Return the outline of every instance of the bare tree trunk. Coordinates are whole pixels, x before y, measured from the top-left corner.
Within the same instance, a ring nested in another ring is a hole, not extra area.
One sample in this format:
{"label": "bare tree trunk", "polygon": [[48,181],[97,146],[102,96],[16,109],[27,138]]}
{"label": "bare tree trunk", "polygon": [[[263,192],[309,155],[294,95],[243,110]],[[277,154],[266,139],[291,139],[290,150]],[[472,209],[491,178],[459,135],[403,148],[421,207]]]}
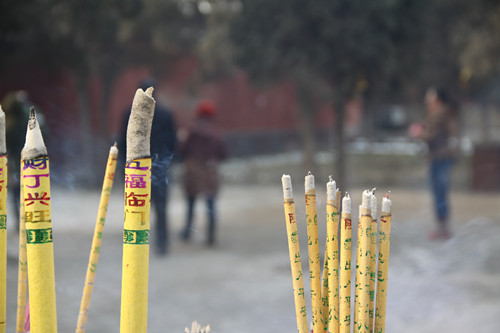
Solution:
{"label": "bare tree trunk", "polygon": [[345,168],[346,161],[345,146],[344,122],[345,108],[345,103],[343,99],[337,99],[335,105],[335,109],[334,111],[336,115],[335,131],[337,156],[336,156],[334,169],[335,171],[334,178],[336,181],[338,187],[343,191],[348,190],[348,185],[346,177]]}
{"label": "bare tree trunk", "polygon": [[109,76],[104,76],[102,79],[103,86],[101,100],[100,104],[99,123],[99,135],[102,139],[106,140],[110,140],[109,129],[109,104],[111,97],[114,80],[114,78]]}
{"label": "bare tree trunk", "polygon": [[315,160],[316,146],[316,137],[314,120],[315,116],[314,98],[310,92],[305,88],[299,84],[298,91],[299,101],[300,105],[299,109],[300,119],[300,132],[302,137],[304,158],[303,163],[305,173],[309,171],[315,173],[317,169],[317,165]]}

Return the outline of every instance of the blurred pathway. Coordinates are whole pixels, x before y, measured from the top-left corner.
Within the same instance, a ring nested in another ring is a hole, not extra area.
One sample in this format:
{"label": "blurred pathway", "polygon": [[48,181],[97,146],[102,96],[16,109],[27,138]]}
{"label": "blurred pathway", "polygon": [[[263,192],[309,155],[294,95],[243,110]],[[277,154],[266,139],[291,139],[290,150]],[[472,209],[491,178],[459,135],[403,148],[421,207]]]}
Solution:
{"label": "blurred pathway", "polygon": [[[180,332],[194,320],[202,324],[210,324],[215,333],[287,333],[296,331],[290,269],[283,213],[281,184],[278,178],[274,186],[229,186],[224,188],[218,203],[220,220],[218,246],[208,249],[204,246],[205,216],[202,202],[197,207],[196,231],[190,244],[181,243],[177,237],[184,220],[184,205],[182,192],[175,186],[171,192],[170,228],[172,245],[168,257],[158,257],[151,251],[149,297],[149,333]],[[452,193],[454,238],[444,242],[429,241],[426,236],[433,226],[429,197],[427,191],[392,190],[393,208],[393,229],[389,283],[387,331],[396,333],[494,332],[500,323],[500,194]],[[53,221],[59,332],[74,332],[99,198],[98,191],[77,192],[53,188]],[[90,311],[87,333],[119,332],[121,276],[121,252],[123,213],[121,185],[117,185],[112,195]],[[7,331],[14,332],[17,288],[17,262],[12,258],[8,263],[8,314]],[[302,182],[294,182],[298,218],[305,215]],[[307,263],[305,220],[298,219],[303,263]],[[17,251],[17,236],[11,228],[9,232],[9,256],[15,258]],[[319,221],[324,221],[325,194],[318,193]],[[360,204],[360,190],[351,191],[354,207]],[[323,242],[325,227],[321,224],[320,231]],[[304,273],[306,290],[309,282]]]}

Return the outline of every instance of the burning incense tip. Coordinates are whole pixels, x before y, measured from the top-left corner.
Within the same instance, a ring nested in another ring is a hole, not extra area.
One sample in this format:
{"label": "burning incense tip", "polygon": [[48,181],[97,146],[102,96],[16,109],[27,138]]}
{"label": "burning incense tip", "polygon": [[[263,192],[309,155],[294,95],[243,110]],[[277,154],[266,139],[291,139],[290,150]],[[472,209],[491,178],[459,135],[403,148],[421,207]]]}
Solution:
{"label": "burning incense tip", "polygon": [[21,154],[23,160],[28,160],[47,155],[47,151],[37,119],[36,114],[34,107],[31,107],[26,136],[25,146],[24,147]]}
{"label": "burning incense tip", "polygon": [[352,210],[351,205],[351,199],[348,193],[346,191],[346,194],[342,200],[342,212],[346,214],[351,214]]}
{"label": "burning incense tip", "polygon": [[315,189],[315,180],[313,175],[312,175],[310,171],[307,176],[305,178],[305,190],[306,194],[311,191]]}
{"label": "burning incense tip", "polygon": [[385,195],[387,196],[382,199],[382,203],[381,212],[384,213],[391,213],[391,210],[392,202],[388,197],[388,193]]}
{"label": "burning incense tip", "polygon": [[284,174],[282,177],[282,182],[284,198],[285,200],[288,199],[293,199],[293,196],[291,179],[290,175],[288,175]]}
{"label": "burning incense tip", "polygon": [[5,130],[5,114],[0,104],[0,155],[5,155],[7,151],[6,147]]}
{"label": "burning incense tip", "polygon": [[329,182],[327,184],[327,200],[331,201],[329,200],[335,201],[336,199],[336,191],[337,193],[336,182],[332,179],[331,175],[329,178]]}
{"label": "burning incense tip", "polygon": [[155,101],[152,95],[154,89],[151,87],[144,91],[141,88],[137,90],[133,100],[132,107],[127,129],[127,147],[126,158],[127,162],[140,158],[150,157],[150,139],[151,129],[155,106]]}
{"label": "burning incense tip", "polygon": [[363,193],[362,198],[362,202],[361,206],[362,208],[371,209],[371,200],[372,192],[368,190],[365,190]]}
{"label": "burning incense tip", "polygon": [[109,154],[110,154],[110,157],[115,158],[117,158],[119,150],[118,152],[118,150],[116,142],[113,146],[111,146]]}

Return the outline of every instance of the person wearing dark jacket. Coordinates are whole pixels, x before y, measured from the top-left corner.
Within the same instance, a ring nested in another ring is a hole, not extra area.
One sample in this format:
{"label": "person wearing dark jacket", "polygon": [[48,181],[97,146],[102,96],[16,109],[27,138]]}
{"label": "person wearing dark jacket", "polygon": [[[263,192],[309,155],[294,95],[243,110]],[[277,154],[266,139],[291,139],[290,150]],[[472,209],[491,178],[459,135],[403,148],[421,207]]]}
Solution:
{"label": "person wearing dark jacket", "polygon": [[181,238],[187,242],[190,238],[193,221],[194,206],[197,197],[202,196],[206,197],[206,201],[208,216],[208,224],[207,245],[214,245],[216,241],[215,235],[216,223],[216,211],[215,200],[219,187],[218,164],[227,157],[227,149],[221,135],[215,126],[214,121],[216,110],[214,104],[208,101],[203,101],[198,104],[196,119],[185,140],[180,144],[179,153],[184,162],[184,167],[183,184],[187,199],[187,215],[185,228],[181,234]]}
{"label": "person wearing dark jacket", "polygon": [[458,137],[459,131],[459,127],[456,113],[457,109],[446,90],[439,88],[429,88],[426,94],[425,100],[427,112],[423,124],[414,124],[410,129],[411,135],[424,141],[428,147],[428,156],[430,167],[430,180],[431,188],[434,200],[434,206],[437,218],[438,229],[430,233],[430,239],[448,239],[451,235],[449,224],[449,219],[450,213],[448,193],[452,168],[458,155],[459,147]]}
{"label": "person wearing dark jacket", "polygon": [[[169,245],[168,224],[168,184],[167,171],[173,157],[176,147],[176,131],[175,122],[171,112],[156,100],[154,115],[152,124],[150,149],[152,162],[151,173],[151,202],[156,218],[153,235],[154,243],[154,247],[157,254],[162,255],[167,253]],[[125,163],[126,147],[126,133],[131,107],[124,115],[119,143],[118,144],[121,163]],[[146,79],[141,83],[140,88],[144,90],[155,85],[154,79]]]}

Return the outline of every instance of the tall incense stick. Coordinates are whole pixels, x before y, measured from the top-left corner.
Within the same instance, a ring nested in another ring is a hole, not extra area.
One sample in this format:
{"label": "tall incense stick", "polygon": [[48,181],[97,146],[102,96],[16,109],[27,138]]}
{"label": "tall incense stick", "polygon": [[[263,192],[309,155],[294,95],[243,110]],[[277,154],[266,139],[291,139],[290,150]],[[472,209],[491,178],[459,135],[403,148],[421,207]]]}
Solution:
{"label": "tall incense stick", "polygon": [[328,264],[328,301],[329,305],[328,332],[333,333],[338,333],[339,304],[338,293],[339,280],[338,271],[338,216],[338,209],[337,190],[335,181],[331,178],[327,184],[327,202],[326,206],[327,226],[327,239],[326,248]]}
{"label": "tall incense stick", "polygon": [[378,223],[377,212],[377,199],[375,195],[375,190],[373,188],[371,198],[371,216],[372,218],[369,236],[370,236],[370,252],[369,257],[370,265],[369,298],[370,296],[369,311],[369,329],[371,333],[373,331],[374,317],[375,290],[376,280],[376,270],[377,248]]}
{"label": "tall incense stick", "polygon": [[306,211],[308,242],[309,262],[311,293],[312,314],[313,320],[313,331],[317,333],[322,325],[323,318],[322,314],[321,293],[321,270],[319,253],[318,232],[317,218],[316,195],[315,188],[314,177],[310,172],[305,178],[305,189]]}
{"label": "tall incense stick", "polygon": [[24,198],[23,181],[21,177],[20,182],[20,196],[19,229],[19,250],[18,273],[18,284],[17,305],[16,328],[16,333],[25,333],[25,321],[27,297],[27,260],[26,239],[25,216],[25,211],[23,202]]}
{"label": "tall incense stick", "polygon": [[97,219],[96,221],[87,271],[86,276],[77,324],[76,333],[84,333],[86,328],[87,318],[95,277],[96,270],[99,259],[100,250],[107,211],[109,199],[113,183],[117,160],[118,151],[116,144],[110,148],[102,189]]}
{"label": "tall incense stick", "polygon": [[294,295],[295,307],[298,331],[300,333],[307,333],[308,329],[307,318],[302,271],[298,233],[295,212],[295,206],[293,198],[291,179],[290,175],[283,175],[282,180],[284,199],[284,206],[286,227],[292,276]]}
{"label": "tall incense stick", "polygon": [[342,212],[340,226],[340,270],[339,311],[339,333],[350,333],[351,313],[351,275],[352,235],[351,208],[351,199],[347,193],[342,200]]}
{"label": "tall incense stick", "polygon": [[356,269],[355,300],[354,319],[354,332],[365,333],[369,333],[369,282],[370,278],[369,271],[369,256],[370,238],[368,234],[368,229],[370,228],[371,218],[371,191],[365,190],[362,197],[362,203],[360,207],[360,215],[358,227],[358,243]]}
{"label": "tall incense stick", "polygon": [[7,167],[7,154],[5,136],[5,115],[0,105],[0,333],[4,333],[6,328],[6,271],[7,267],[6,263],[7,259],[7,231],[6,227],[7,215],[7,176],[8,172]]}
{"label": "tall incense stick", "polygon": [[141,89],[137,90],[133,101],[131,113],[127,129],[127,145],[125,173],[125,216],[123,240],[122,287],[120,333],[147,333],[149,254],[150,208],[151,182],[151,171],[150,138],[152,122],[155,105],[155,101],[152,96],[153,88],[149,87],[145,92]]}
{"label": "tall incense stick", "polygon": [[391,224],[392,216],[391,207],[392,203],[387,194],[382,200],[380,224],[379,247],[378,270],[377,279],[378,277],[376,303],[375,326],[375,333],[385,333],[385,322],[386,312],[387,292],[390,246]]}
{"label": "tall incense stick", "polygon": [[22,151],[22,158],[23,162],[21,175],[23,183],[26,232],[27,236],[27,249],[28,275],[30,302],[30,310],[31,328],[34,333],[57,332],[57,324],[54,267],[53,240],[52,235],[50,177],[49,160],[34,108],[30,112],[25,145]]}

